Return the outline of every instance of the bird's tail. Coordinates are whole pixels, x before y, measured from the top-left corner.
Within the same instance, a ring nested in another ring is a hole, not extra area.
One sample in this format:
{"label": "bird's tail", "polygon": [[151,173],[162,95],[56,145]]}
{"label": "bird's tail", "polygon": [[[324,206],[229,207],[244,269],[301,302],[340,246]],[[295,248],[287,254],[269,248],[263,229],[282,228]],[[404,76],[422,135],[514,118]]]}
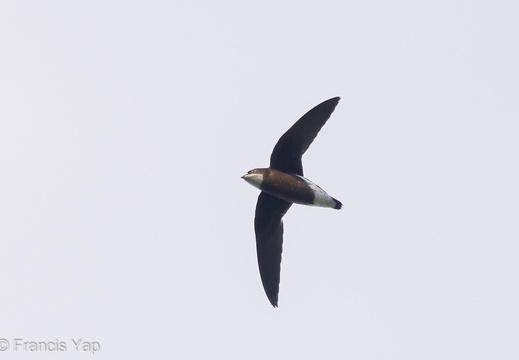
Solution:
{"label": "bird's tail", "polygon": [[338,200],[332,197],[332,198],[335,203],[334,209],[337,209],[338,210],[342,208],[342,203]]}

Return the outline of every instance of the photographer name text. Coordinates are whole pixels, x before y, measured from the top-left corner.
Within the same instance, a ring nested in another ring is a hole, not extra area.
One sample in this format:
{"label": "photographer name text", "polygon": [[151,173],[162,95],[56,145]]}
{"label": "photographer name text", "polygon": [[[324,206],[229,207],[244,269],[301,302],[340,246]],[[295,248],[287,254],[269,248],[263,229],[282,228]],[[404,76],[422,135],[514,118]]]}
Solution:
{"label": "photographer name text", "polygon": [[100,343],[97,341],[89,341],[79,338],[76,339],[72,338],[68,341],[64,341],[56,339],[52,341],[31,341],[21,338],[14,338],[9,340],[5,338],[0,338],[0,353],[9,351],[16,352],[41,352],[39,353],[48,352],[65,352],[69,351],[81,353],[88,353],[95,354],[100,351],[101,347]]}

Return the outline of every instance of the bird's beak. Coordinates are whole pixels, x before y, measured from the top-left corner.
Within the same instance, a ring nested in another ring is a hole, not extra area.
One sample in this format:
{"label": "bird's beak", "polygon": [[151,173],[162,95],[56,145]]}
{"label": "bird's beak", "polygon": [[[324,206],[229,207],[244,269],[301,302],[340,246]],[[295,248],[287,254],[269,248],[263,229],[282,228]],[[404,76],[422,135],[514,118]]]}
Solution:
{"label": "bird's beak", "polygon": [[241,177],[243,180],[245,178],[247,174],[246,174]]}

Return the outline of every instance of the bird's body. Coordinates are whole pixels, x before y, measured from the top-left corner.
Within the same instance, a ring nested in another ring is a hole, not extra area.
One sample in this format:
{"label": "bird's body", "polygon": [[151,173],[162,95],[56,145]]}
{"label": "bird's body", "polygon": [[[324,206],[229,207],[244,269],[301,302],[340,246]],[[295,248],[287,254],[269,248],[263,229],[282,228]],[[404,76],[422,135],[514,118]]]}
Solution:
{"label": "bird's body", "polygon": [[272,153],[270,161],[270,167],[253,169],[241,177],[246,181],[261,190],[257,203],[254,223],[255,227],[258,262],[262,282],[268,298],[273,306],[277,308],[280,277],[280,270],[283,236],[283,225],[282,218],[293,203],[338,209],[342,208],[342,203],[329,195],[321,188],[303,176],[302,156],[313,141],[334,110],[340,99],[336,97],[328,100],[318,105],[309,111],[290,128],[279,140]]}
{"label": "bird's body", "polygon": [[290,174],[271,168],[262,168],[252,170],[247,174],[242,177],[252,185],[269,194],[291,203],[314,206],[335,208],[339,210],[343,204],[329,195],[316,184],[302,176],[294,174]]}

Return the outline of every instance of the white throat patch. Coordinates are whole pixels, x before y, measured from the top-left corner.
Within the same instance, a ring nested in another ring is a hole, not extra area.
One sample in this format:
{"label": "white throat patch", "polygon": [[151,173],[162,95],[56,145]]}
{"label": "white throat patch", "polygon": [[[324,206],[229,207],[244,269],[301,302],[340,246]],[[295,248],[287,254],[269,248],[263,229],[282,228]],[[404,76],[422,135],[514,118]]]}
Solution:
{"label": "white throat patch", "polygon": [[263,174],[255,173],[251,173],[243,176],[243,179],[253,186],[259,189],[263,181]]}

